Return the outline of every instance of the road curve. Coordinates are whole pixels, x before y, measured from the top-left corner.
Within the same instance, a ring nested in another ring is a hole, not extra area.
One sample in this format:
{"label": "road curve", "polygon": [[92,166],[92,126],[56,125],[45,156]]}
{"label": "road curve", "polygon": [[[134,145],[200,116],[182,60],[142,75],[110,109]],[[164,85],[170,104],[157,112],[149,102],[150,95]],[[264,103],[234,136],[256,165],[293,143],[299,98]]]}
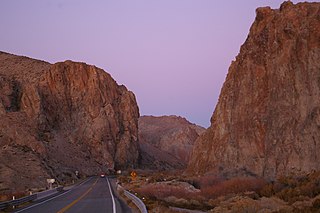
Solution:
{"label": "road curve", "polygon": [[98,213],[116,213],[127,212],[131,210],[127,208],[123,208],[119,201],[112,192],[111,185],[107,178],[93,177],[88,179],[84,182],[78,186],[73,187],[72,189],[61,194],[55,197],[33,205],[17,211],[17,213],[35,213],[39,212],[54,213],[62,213],[66,212],[71,213],[93,212]]}

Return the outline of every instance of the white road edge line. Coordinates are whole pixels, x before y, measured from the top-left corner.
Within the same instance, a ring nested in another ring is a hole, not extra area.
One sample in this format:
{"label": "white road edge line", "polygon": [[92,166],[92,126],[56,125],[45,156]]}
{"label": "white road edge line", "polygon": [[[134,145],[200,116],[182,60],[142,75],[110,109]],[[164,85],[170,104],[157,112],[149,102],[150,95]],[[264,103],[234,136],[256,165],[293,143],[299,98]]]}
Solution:
{"label": "white road edge line", "polygon": [[[73,189],[72,187],[71,189],[57,196],[51,198],[47,200],[44,200],[44,201],[30,206],[25,208],[18,211],[15,211],[15,213],[23,212],[24,211],[32,208],[45,203],[52,200],[57,198],[72,191]],[[80,186],[92,179],[92,177],[82,183],[77,186]]]}
{"label": "white road edge line", "polygon": [[113,206],[113,213],[116,213],[116,207],[114,197],[112,192],[110,183],[108,178],[106,177],[108,183],[109,189],[111,195]]}

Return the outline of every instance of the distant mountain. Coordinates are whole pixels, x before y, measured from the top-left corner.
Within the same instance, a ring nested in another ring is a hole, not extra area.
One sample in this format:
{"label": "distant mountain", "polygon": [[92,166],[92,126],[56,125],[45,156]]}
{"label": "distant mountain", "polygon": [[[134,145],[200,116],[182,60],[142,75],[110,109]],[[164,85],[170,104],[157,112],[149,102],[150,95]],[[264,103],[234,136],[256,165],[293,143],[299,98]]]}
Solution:
{"label": "distant mountain", "polygon": [[163,116],[159,117],[151,116],[141,116],[139,119],[139,143],[141,151],[140,167],[150,169],[160,170],[181,169],[185,169],[189,160],[191,151],[193,148],[195,141],[204,130],[204,128],[191,123],[184,118],[175,116]]}
{"label": "distant mountain", "polygon": [[301,3],[295,4],[286,0],[279,9],[270,9],[270,7],[258,8],[256,12],[256,18],[251,28],[247,39],[242,46],[238,55],[231,65],[220,95],[219,100],[211,120],[211,125],[208,129],[197,141],[187,170],[194,174],[201,174],[211,172],[228,175],[246,174],[261,176],[272,179],[279,176],[309,172],[320,169],[320,3]]}
{"label": "distant mountain", "polygon": [[101,69],[87,64],[67,61],[54,64],[6,53],[0,52],[0,185],[0,193],[10,190],[22,190],[46,186],[46,178],[54,178],[61,183],[75,176],[75,171],[79,171],[80,175],[92,175],[115,168],[130,168],[137,165],[138,155],[138,122],[139,112],[134,94],[116,83],[111,76]]}

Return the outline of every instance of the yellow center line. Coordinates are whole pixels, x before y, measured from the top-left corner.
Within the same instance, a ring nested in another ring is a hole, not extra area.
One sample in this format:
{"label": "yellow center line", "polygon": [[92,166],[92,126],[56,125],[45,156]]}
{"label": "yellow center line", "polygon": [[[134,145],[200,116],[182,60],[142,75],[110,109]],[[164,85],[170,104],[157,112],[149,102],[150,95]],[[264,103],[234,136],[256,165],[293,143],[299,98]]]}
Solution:
{"label": "yellow center line", "polygon": [[91,187],[83,194],[71,203],[63,208],[56,213],[63,213],[65,212],[78,202],[82,199],[92,190],[96,183],[97,183],[98,179],[97,179]]}

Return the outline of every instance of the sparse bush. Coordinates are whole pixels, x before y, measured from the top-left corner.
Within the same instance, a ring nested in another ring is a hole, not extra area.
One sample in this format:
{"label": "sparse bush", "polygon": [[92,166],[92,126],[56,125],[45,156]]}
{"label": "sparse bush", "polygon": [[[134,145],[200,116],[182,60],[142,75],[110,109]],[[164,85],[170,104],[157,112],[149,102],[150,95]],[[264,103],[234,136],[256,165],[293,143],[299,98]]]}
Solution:
{"label": "sparse bush", "polygon": [[128,176],[120,175],[122,176],[118,176],[117,179],[120,183],[127,183],[131,181],[131,178]]}
{"label": "sparse bush", "polygon": [[168,196],[170,197],[164,198],[164,202],[165,201],[169,203],[174,203],[180,206],[184,206],[188,204],[189,201],[183,198],[177,198],[173,196]]}
{"label": "sparse bush", "polygon": [[[311,205],[310,200],[320,194],[320,172],[315,172],[302,176],[298,176],[280,177],[276,182],[268,183],[263,179],[252,177],[247,177],[235,178],[228,180],[212,175],[210,175],[194,178],[180,176],[179,174],[171,175],[173,174],[157,173],[153,173],[127,184],[131,189],[138,193],[138,196],[146,198],[145,202],[150,210],[159,206],[169,209],[170,206],[191,209],[204,210],[206,211],[215,207],[217,210],[224,205],[225,201],[238,197],[245,198],[234,202],[235,210],[239,210],[239,212],[255,212],[259,210],[262,197],[270,197],[275,196],[277,200],[281,199],[289,203],[282,202],[289,208],[279,209],[279,212],[302,212],[298,207],[289,207],[288,205],[295,203],[294,205],[309,203]],[[312,206],[304,207],[304,212],[317,212],[320,207],[320,198],[317,199],[312,202]],[[122,177],[124,182],[129,179]]]}
{"label": "sparse bush", "polygon": [[288,188],[283,190],[278,193],[276,193],[276,197],[277,197],[285,201],[290,203],[291,204],[297,201],[302,201],[310,199],[310,197],[309,196],[304,194],[300,189],[296,187],[297,188]]}
{"label": "sparse bush", "polygon": [[307,183],[310,182],[309,178],[306,176],[283,176],[279,178],[278,179],[278,183],[279,183],[285,186],[285,187],[289,187],[293,188]]}
{"label": "sparse bush", "polygon": [[274,185],[272,183],[268,183],[270,184],[267,184],[261,189],[259,194],[262,196],[267,197],[272,197],[270,196],[274,195],[275,191],[274,193]]}
{"label": "sparse bush", "polygon": [[211,199],[209,198],[214,198],[220,196],[233,193],[242,193],[248,191],[253,191],[257,192],[261,190],[261,188],[265,186],[266,185],[266,181],[262,179],[252,178],[232,178],[234,179],[227,180],[217,184],[210,187],[205,188],[201,190],[201,194],[205,197]]}
{"label": "sparse bush", "polygon": [[284,185],[285,187],[292,186],[294,182],[293,181],[291,177],[287,176],[282,176],[278,178],[277,181],[278,182]]}
{"label": "sparse bush", "polygon": [[315,208],[320,209],[320,198],[319,198],[313,201],[313,208]]}
{"label": "sparse bush", "polygon": [[299,195],[299,193],[297,193],[297,191],[292,188],[287,188],[283,190],[282,190],[276,194],[276,198],[277,197],[283,200],[292,204],[294,202],[295,202],[294,196],[295,197]]}
{"label": "sparse bush", "polygon": [[284,185],[280,183],[276,182],[271,183],[267,184],[259,191],[260,196],[269,197],[270,197],[281,191],[283,188],[284,190]]}
{"label": "sparse bush", "polygon": [[225,180],[223,178],[211,175],[207,175],[209,176],[205,176],[199,177],[193,180],[193,184],[191,185],[195,185],[193,186],[199,189],[203,189],[217,184]]}
{"label": "sparse bush", "polygon": [[193,209],[206,210],[212,209],[212,206],[211,206],[206,203],[204,203],[200,201],[188,198],[177,198],[173,196],[171,196],[164,199],[164,201],[168,203],[166,204],[169,206],[173,206],[181,208],[189,209]]}
{"label": "sparse bush", "polygon": [[158,173],[154,174],[154,175],[150,177],[150,182],[161,182],[165,179],[165,175],[164,175],[161,173]]}
{"label": "sparse bush", "polygon": [[173,206],[183,208],[191,209],[208,210],[212,208],[212,206],[210,206],[205,203],[204,202],[204,198],[200,196],[200,194],[196,192],[191,192],[185,188],[181,186],[177,186],[164,184],[154,184],[152,185],[150,184],[137,189],[136,190],[137,193],[148,198],[148,199],[162,201],[164,202],[163,205],[168,206]]}
{"label": "sparse bush", "polygon": [[290,203],[293,203],[302,199],[302,198],[306,199],[306,197],[311,198],[312,198],[320,194],[320,172],[315,172],[308,175],[296,177],[282,177],[282,178],[278,180],[285,185],[284,189],[280,191],[275,193],[276,196]]}
{"label": "sparse bush", "polygon": [[309,182],[303,185],[298,187],[299,192],[300,190],[301,195],[304,195],[309,197],[312,198],[316,196],[320,193],[320,185],[313,182]]}
{"label": "sparse bush", "polygon": [[173,196],[177,198],[185,198],[189,196],[190,196],[190,192],[183,188],[178,186],[174,186],[162,184],[156,184],[152,185],[147,185],[140,188],[136,189],[136,192],[143,195],[148,197],[152,199],[163,199],[170,196]]}
{"label": "sparse bush", "polygon": [[245,199],[241,200],[240,200],[234,204],[231,208],[231,212],[238,213],[255,213],[259,211],[260,206],[253,202],[248,201]]}

